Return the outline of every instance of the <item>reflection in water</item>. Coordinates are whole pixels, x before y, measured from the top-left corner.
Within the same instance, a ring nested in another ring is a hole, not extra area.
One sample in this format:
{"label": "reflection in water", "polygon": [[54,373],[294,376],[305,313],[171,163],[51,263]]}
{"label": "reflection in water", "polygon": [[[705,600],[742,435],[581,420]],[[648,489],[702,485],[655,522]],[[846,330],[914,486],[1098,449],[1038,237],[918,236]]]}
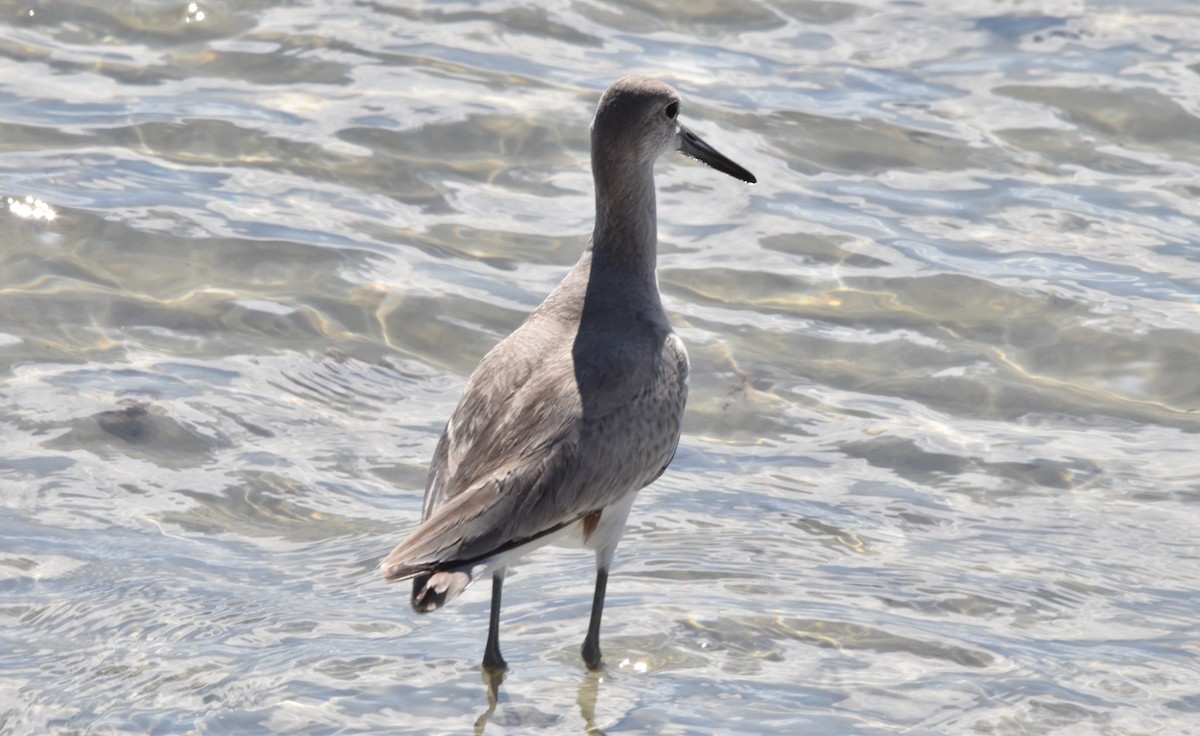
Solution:
{"label": "reflection in water", "polygon": [[21,198],[6,197],[9,212],[18,217],[33,220],[42,220],[50,223],[56,219],[57,213],[46,202],[32,196]]}
{"label": "reflection in water", "polygon": [[[1186,733],[1200,715],[1194,657],[1200,514],[1200,260],[1196,240],[1200,170],[1194,48],[1200,25],[1191,0],[1161,0],[1134,13],[1117,1],[1016,3],[750,2],[460,3],[161,3],[51,1],[7,12],[0,43],[0,325],[0,731],[219,733],[500,731],[562,733],[608,721],[628,732],[882,734],[1005,733]],[[488,709],[478,716],[477,627],[487,596],[464,595],[460,626],[418,618],[372,568],[395,537],[416,526],[427,460],[467,374],[558,282],[583,248],[594,213],[585,129],[600,91],[627,70],[667,78],[683,92],[697,133],[726,141],[761,178],[753,190],[703,175],[684,159],[659,163],[659,278],[666,306],[691,352],[691,391],[682,444],[671,470],[640,497],[616,563],[607,645],[636,665],[580,677],[575,642],[588,597],[574,557],[534,556],[538,586],[513,585],[506,618],[531,654],[512,676],[485,680]]]}
{"label": "reflection in water", "polygon": [[[606,676],[603,670],[589,670],[584,668],[584,677],[577,687],[576,702],[580,716],[583,720],[585,733],[603,735],[604,731],[596,725],[596,708],[599,695],[599,689]],[[508,675],[508,670],[483,668],[481,674],[485,689],[488,708],[474,720],[474,733],[478,736],[486,732],[487,725],[492,721],[500,701],[500,687]],[[500,725],[507,727],[529,727],[537,725],[538,714],[533,713],[534,718],[526,720],[521,718],[522,713],[533,712],[526,708],[514,708],[513,719]],[[553,718],[555,722],[569,721],[567,715],[564,711]]]}
{"label": "reflection in water", "polygon": [[597,670],[587,669],[584,673],[584,678],[579,686],[576,700],[580,713],[585,725],[584,733],[604,735],[604,731],[597,727],[595,720],[595,714],[599,693],[600,684],[604,681],[604,669]]}
{"label": "reflection in water", "polygon": [[484,667],[481,672],[482,678],[485,685],[488,708],[474,722],[474,733],[478,736],[484,733],[487,723],[495,711],[499,700],[499,687],[507,676],[508,668],[492,668]]}

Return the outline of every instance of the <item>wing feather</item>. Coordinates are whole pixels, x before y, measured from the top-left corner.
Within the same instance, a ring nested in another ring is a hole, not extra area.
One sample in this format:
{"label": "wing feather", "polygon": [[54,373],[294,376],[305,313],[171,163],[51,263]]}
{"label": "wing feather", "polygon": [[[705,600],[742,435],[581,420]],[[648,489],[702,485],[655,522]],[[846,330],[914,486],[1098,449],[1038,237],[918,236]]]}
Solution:
{"label": "wing feather", "polygon": [[[545,305],[487,355],[472,376],[437,445],[427,481],[422,524],[382,562],[387,580],[398,580],[462,566],[546,535],[614,502],[658,477],[674,452],[687,386],[687,358],[680,342],[663,320],[659,329],[619,333],[546,309]],[[654,422],[645,442],[629,440],[638,422]]]}

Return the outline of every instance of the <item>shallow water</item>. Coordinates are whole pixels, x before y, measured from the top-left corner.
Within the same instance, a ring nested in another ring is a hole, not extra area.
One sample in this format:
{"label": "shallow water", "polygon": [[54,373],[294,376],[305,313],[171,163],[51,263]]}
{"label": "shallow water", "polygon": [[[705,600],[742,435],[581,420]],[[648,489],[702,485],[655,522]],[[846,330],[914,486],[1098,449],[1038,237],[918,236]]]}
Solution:
{"label": "shallow water", "polygon": [[[1200,55],[1200,12],[1192,2],[683,2],[433,3],[184,3],[0,2],[0,674],[0,733],[498,732],[502,733],[1111,734],[1200,734],[1200,370]],[[426,460],[471,368],[557,283],[585,244],[593,212],[586,129],[600,91],[627,71],[661,76],[682,91],[687,124],[760,178],[752,188],[677,156],[659,164],[660,282],[673,320],[691,350],[693,381],[684,437],[674,465],[636,504],[608,590],[602,675],[587,674],[578,659],[593,583],[587,553],[545,550],[509,574],[502,638],[511,669],[492,708],[479,669],[487,612],[486,585],[435,616],[412,615],[403,590],[383,586],[373,565],[418,520]]]}

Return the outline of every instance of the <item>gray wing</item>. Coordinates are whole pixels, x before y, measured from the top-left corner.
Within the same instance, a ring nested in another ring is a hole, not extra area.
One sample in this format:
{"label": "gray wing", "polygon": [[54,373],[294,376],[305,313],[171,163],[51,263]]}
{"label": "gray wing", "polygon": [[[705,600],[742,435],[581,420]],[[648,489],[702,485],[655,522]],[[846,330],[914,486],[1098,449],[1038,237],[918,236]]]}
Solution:
{"label": "gray wing", "polygon": [[460,495],[523,466],[535,465],[534,458],[570,436],[571,430],[579,425],[581,406],[572,375],[570,353],[545,334],[535,330],[519,329],[490,351],[469,379],[463,395],[447,423],[437,445],[427,479],[422,518],[427,521],[436,510],[450,503]]}
{"label": "gray wing", "polygon": [[[648,336],[647,344],[630,346],[628,335],[598,337],[603,343],[584,351],[591,359],[579,362],[580,344],[590,336],[556,333],[543,327],[539,330],[520,329],[492,350],[474,373],[437,446],[428,479],[422,525],[383,562],[388,579],[399,579],[449,563],[480,559],[552,531],[606,505],[658,476],[674,451],[686,392],[687,362],[680,341],[671,332]],[[645,400],[663,404],[655,419],[665,426],[652,432],[663,439],[630,448],[629,414],[636,416]],[[634,351],[652,349],[651,360],[639,360]]]}

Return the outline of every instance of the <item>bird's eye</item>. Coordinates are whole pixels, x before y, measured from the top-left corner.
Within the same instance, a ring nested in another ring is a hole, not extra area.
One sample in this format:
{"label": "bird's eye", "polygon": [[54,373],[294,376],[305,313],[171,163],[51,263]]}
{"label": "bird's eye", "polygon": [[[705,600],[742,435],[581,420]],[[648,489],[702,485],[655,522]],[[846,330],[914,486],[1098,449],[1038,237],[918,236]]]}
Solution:
{"label": "bird's eye", "polygon": [[665,114],[668,119],[675,119],[678,113],[679,107],[679,102],[671,102],[665,109]]}

